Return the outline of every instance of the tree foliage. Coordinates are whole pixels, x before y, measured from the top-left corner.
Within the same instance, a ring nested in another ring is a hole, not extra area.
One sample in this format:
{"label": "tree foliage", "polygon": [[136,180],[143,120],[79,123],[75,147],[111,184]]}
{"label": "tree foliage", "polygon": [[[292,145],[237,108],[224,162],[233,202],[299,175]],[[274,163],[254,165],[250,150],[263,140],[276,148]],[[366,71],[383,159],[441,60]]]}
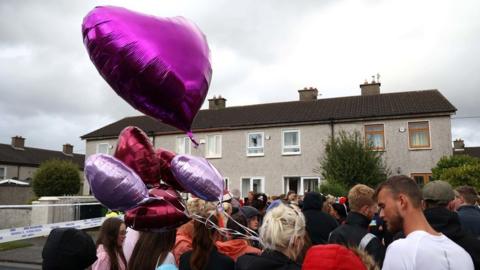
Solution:
{"label": "tree foliage", "polygon": [[340,183],[338,182],[334,182],[326,181],[320,185],[320,193],[324,194],[325,195],[329,195],[329,194],[337,197],[346,196],[347,196],[348,192],[348,188],[347,188]]}
{"label": "tree foliage", "polygon": [[373,187],[377,186],[381,182],[385,180],[388,174],[388,170],[382,159],[382,152],[370,150],[360,133],[356,131],[352,133],[341,131],[336,138],[330,138],[325,147],[325,154],[323,158],[319,158],[320,166],[315,169],[316,172],[319,172],[328,183],[338,183],[347,189],[351,188],[354,185],[360,183]]}
{"label": "tree foliage", "polygon": [[450,183],[453,187],[464,185],[468,185],[480,190],[480,159],[474,157],[463,155],[455,155],[453,156],[445,156],[440,159],[436,167],[432,168],[432,178],[444,180]]}
{"label": "tree foliage", "polygon": [[460,167],[466,165],[471,165],[480,164],[480,159],[471,156],[465,155],[453,155],[451,156],[443,156],[437,163],[436,167],[432,168],[432,178],[436,180],[438,179],[442,179],[441,175],[447,170],[451,168]]}
{"label": "tree foliage", "polygon": [[40,197],[43,196],[57,196],[78,194],[80,188],[81,180],[78,166],[71,161],[57,160],[50,160],[43,162],[33,175],[33,189],[35,194]]}

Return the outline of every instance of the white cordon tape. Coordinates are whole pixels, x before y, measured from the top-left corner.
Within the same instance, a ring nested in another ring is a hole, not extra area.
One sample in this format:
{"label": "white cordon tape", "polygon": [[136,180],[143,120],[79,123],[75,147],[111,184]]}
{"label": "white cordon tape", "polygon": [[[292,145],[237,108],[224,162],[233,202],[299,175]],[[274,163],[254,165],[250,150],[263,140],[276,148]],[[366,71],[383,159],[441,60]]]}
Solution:
{"label": "white cordon tape", "polygon": [[44,207],[53,207],[72,206],[92,205],[102,205],[98,202],[92,202],[90,203],[83,203],[63,204],[38,204],[18,205],[0,205],[0,209],[19,208],[25,208]]}
{"label": "white cordon tape", "polygon": [[56,228],[68,228],[85,229],[97,227],[101,226],[106,217],[100,217],[98,218],[87,219],[81,220],[64,222],[48,224],[41,225],[37,225],[26,227],[22,227],[7,229],[0,230],[0,243],[15,241],[17,240],[34,238],[49,235],[50,231]]}

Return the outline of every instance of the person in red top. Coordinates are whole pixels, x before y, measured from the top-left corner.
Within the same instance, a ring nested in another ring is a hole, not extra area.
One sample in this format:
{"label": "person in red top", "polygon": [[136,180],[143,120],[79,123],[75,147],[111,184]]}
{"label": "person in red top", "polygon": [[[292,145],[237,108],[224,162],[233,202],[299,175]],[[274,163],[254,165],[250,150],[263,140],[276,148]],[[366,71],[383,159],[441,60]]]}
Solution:
{"label": "person in red top", "polygon": [[261,254],[261,250],[251,246],[251,243],[243,237],[249,235],[244,228],[247,227],[247,221],[245,217],[241,213],[237,213],[228,220],[227,224],[227,228],[231,230],[234,233],[231,233],[231,239],[224,242],[219,241],[215,242],[219,252],[224,254],[236,261],[238,257],[239,257],[245,254],[254,254],[259,255]]}
{"label": "person in red top", "polygon": [[302,270],[378,270],[379,268],[375,263],[372,257],[367,254],[367,253],[357,249],[350,249],[338,244],[328,244],[326,245],[317,245],[310,248],[306,255],[302,266]]}

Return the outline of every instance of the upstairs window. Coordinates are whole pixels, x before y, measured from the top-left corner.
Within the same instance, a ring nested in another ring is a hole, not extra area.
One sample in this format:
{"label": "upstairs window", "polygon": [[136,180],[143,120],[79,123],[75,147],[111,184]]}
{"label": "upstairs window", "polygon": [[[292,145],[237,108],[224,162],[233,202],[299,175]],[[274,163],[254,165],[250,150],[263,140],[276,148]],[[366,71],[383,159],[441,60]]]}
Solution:
{"label": "upstairs window", "polygon": [[282,132],[282,138],[283,143],[282,148],[282,154],[289,155],[296,154],[300,154],[300,134],[299,130],[287,130]]}
{"label": "upstairs window", "polygon": [[6,168],[4,167],[0,167],[0,180],[6,179]]}
{"label": "upstairs window", "polygon": [[409,135],[409,144],[410,148],[430,148],[431,146],[430,139],[429,122],[427,121],[420,121],[418,122],[410,122],[408,123]]}
{"label": "upstairs window", "polygon": [[207,136],[206,145],[206,157],[209,158],[221,158],[222,154],[222,136],[220,135],[209,135]]}
{"label": "upstairs window", "polygon": [[97,144],[97,146],[96,153],[107,154],[109,154],[110,145],[107,143],[101,143]]}
{"label": "upstairs window", "polygon": [[262,132],[258,132],[254,133],[248,133],[247,136],[247,156],[263,156],[264,154],[264,133]]}
{"label": "upstairs window", "polygon": [[373,150],[384,150],[385,148],[384,124],[376,124],[374,125],[365,125],[365,132],[366,144],[367,142],[369,148]]}
{"label": "upstairs window", "polygon": [[189,137],[177,137],[176,140],[176,153],[179,154],[191,154],[191,142]]}

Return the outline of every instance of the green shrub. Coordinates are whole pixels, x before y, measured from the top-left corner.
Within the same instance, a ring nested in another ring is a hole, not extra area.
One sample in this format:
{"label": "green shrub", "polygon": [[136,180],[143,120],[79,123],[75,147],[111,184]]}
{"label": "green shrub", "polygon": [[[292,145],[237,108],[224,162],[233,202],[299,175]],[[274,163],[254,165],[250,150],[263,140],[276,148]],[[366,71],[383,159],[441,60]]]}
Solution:
{"label": "green shrub", "polygon": [[461,167],[462,166],[467,165],[471,165],[480,164],[480,159],[471,156],[463,155],[453,155],[451,156],[445,156],[440,159],[437,163],[436,167],[432,168],[432,177],[435,181],[436,180],[442,179],[442,174],[447,170],[451,168]]}
{"label": "green shrub", "polygon": [[382,152],[370,150],[364,139],[358,131],[351,133],[342,131],[333,140],[331,137],[325,147],[325,156],[319,159],[320,165],[314,171],[322,174],[324,179],[333,183],[338,183],[347,189],[359,183],[367,185],[373,188],[386,179],[389,173],[382,159]]}
{"label": "green shrub", "polygon": [[79,170],[77,165],[70,161],[58,160],[48,160],[41,164],[34,174],[33,179],[33,188],[34,192],[38,197],[45,196],[57,196],[78,194],[81,180]]}

